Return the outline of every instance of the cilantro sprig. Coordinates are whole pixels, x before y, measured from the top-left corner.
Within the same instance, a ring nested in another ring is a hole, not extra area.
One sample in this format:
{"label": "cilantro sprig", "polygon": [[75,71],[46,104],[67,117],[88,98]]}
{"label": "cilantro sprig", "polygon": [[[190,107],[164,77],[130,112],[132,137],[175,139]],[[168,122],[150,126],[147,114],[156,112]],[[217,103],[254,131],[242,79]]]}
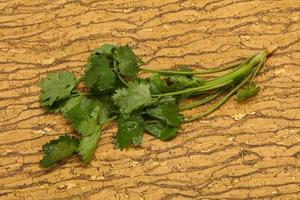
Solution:
{"label": "cilantro sprig", "polygon": [[[259,88],[252,82],[269,54],[264,51],[258,53],[242,62],[238,62],[228,66],[206,70],[193,70],[186,67],[169,70],[164,70],[142,67],[143,62],[133,51],[129,45],[120,46],[109,44],[105,44],[93,50],[87,60],[83,77],[77,78],[70,72],[51,73],[40,82],[41,91],[40,100],[41,106],[49,112],[61,113],[71,124],[79,136],[64,135],[51,141],[43,146],[44,156],[40,162],[41,167],[50,167],[59,161],[76,154],[80,156],[83,163],[88,164],[93,160],[93,155],[102,134],[109,124],[116,120],[118,130],[113,139],[116,148],[123,150],[131,146],[141,146],[144,133],[166,142],[177,136],[181,124],[199,119],[213,112],[228,100],[232,95],[236,94],[235,100],[239,102],[246,100],[254,96],[259,92]],[[192,116],[186,116],[184,111],[212,102],[215,101],[203,111]],[[225,73],[214,78],[206,79],[198,76],[204,74],[212,74],[225,71]],[[84,84],[86,93],[81,92],[76,88],[81,80]],[[147,77],[143,78],[138,75],[142,71],[148,73]]]}

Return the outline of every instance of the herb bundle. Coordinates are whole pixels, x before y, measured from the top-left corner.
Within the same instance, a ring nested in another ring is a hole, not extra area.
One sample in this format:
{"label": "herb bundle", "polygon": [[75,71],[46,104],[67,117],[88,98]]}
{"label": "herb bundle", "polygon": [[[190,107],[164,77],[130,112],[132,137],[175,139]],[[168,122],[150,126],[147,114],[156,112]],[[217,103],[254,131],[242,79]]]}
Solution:
{"label": "herb bundle", "polygon": [[[108,43],[92,51],[85,66],[85,72],[83,77],[77,78],[70,72],[51,73],[40,82],[41,91],[40,100],[41,105],[49,112],[62,114],[72,125],[80,137],[74,137],[67,134],[61,136],[57,139],[51,141],[43,146],[44,156],[40,163],[41,167],[50,167],[59,161],[78,153],[85,164],[92,162],[94,152],[102,132],[111,122],[116,121],[118,130],[113,140],[116,148],[123,150],[129,146],[142,144],[144,131],[145,132],[161,140],[166,141],[175,137],[181,124],[199,119],[211,113],[227,101],[232,95],[236,95],[235,99],[238,103],[254,96],[259,92],[259,88],[253,83],[253,79],[263,64],[268,54],[264,51],[258,53],[241,62],[229,66],[199,71],[189,69],[184,67],[171,70],[159,70],[141,67],[143,63],[141,59],[137,57],[129,46],[117,46]],[[184,116],[182,112],[214,101],[204,112],[189,116]],[[217,77],[206,79],[198,77],[204,74],[213,74],[219,72],[225,72]],[[86,93],[76,87],[81,81],[85,86]],[[140,72],[146,72],[149,76],[141,79]]]}

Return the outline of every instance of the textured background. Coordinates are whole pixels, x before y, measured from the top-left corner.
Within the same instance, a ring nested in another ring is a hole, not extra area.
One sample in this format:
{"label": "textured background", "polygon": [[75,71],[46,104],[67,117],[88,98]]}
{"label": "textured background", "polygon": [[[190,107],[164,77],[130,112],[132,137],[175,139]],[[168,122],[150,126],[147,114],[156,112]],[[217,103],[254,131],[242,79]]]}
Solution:
{"label": "textured background", "polygon": [[[0,199],[198,199],[300,199],[300,102],[299,98],[300,82],[300,0],[200,0],[196,1],[180,0],[149,1],[115,0],[70,1],[58,0],[47,1],[39,0],[0,0],[0,7],[0,187]],[[125,151],[114,150],[111,141],[111,136],[117,129],[113,126],[104,134],[95,153],[95,159],[88,167],[81,164],[76,156],[48,171],[39,168],[38,163],[41,157],[41,145],[65,132],[73,132],[68,123],[59,115],[46,114],[39,106],[38,100],[39,90],[36,83],[50,72],[65,70],[70,70],[78,75],[83,73],[83,67],[90,50],[105,42],[122,44],[131,43],[137,54],[141,56],[148,66],[163,68],[171,67],[175,64],[186,64],[201,68],[210,68],[250,55],[269,46],[279,46],[278,51],[269,59],[256,80],[262,89],[260,94],[247,104],[238,104],[231,100],[219,110],[203,120],[183,126],[181,134],[171,142],[165,143],[146,136],[142,147]]]}

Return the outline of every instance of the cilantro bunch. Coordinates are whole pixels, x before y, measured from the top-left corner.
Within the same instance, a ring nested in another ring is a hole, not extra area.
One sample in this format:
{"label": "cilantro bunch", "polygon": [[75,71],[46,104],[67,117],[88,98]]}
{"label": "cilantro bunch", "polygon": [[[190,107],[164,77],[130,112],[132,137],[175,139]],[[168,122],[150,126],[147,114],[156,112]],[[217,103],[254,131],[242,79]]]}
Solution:
{"label": "cilantro bunch", "polygon": [[[147,133],[161,140],[166,141],[176,137],[181,124],[199,119],[217,109],[233,95],[236,94],[236,100],[240,102],[254,96],[259,92],[259,88],[253,83],[253,79],[264,62],[269,53],[260,52],[244,61],[220,68],[215,68],[208,70],[196,71],[185,67],[172,70],[158,70],[150,68],[140,67],[143,63],[141,59],[137,57],[128,45],[120,46],[106,44],[92,51],[85,65],[85,72],[83,76],[78,78],[69,72],[51,73],[40,82],[41,91],[40,100],[41,105],[49,112],[62,114],[70,123],[78,134],[78,138],[66,134],[43,145],[44,156],[40,163],[41,167],[50,167],[59,161],[78,153],[85,164],[92,162],[94,152],[102,132],[111,122],[116,121],[118,130],[113,139],[116,148],[122,150],[129,147],[138,145],[142,143],[144,133]],[[203,112],[190,116],[183,116],[184,111],[209,103],[215,102]],[[204,74],[212,74],[218,72],[225,72],[216,78],[205,79],[198,76]],[[81,81],[85,85],[84,89],[76,87]],[[146,79],[139,76],[140,72],[146,72]]]}

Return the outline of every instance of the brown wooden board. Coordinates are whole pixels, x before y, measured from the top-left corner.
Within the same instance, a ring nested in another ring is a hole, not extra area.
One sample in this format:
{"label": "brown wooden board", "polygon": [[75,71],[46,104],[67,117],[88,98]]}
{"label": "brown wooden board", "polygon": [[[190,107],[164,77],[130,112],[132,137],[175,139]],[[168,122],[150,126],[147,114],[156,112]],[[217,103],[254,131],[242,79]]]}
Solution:
{"label": "brown wooden board", "polygon": [[[293,199],[300,199],[300,26],[300,0],[200,0],[196,1],[180,0],[131,1],[91,0],[87,1],[69,0],[1,0],[0,5],[0,181],[0,199],[152,199]],[[142,57],[147,66],[157,68],[168,68],[178,64],[193,65],[200,69],[215,67],[245,57],[270,46],[279,48],[266,64],[256,79],[262,90],[257,97],[247,103],[238,104],[232,99],[220,109],[202,120],[182,126],[181,134],[170,142],[161,142],[147,135],[141,147],[124,151],[114,150],[110,139],[117,129],[112,125],[104,134],[98,145],[93,162],[87,166],[81,164],[76,156],[47,171],[39,167],[38,163],[42,155],[41,146],[48,141],[66,132],[74,132],[66,121],[60,115],[46,114],[40,107],[38,101],[39,89],[37,83],[50,72],[69,70],[79,75],[83,73],[83,66],[91,49],[104,43],[131,44],[137,54]]]}

